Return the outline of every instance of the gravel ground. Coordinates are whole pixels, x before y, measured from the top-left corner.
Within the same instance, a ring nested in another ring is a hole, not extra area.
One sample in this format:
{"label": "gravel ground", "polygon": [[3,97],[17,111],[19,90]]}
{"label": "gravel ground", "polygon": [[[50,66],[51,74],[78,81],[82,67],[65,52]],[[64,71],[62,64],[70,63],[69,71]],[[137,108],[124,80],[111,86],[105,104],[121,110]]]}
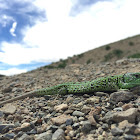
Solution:
{"label": "gravel ground", "polygon": [[[129,90],[121,90],[114,92],[110,93],[98,92],[92,94],[74,95],[68,95],[62,96],[58,95],[52,96],[47,95],[42,97],[37,97],[27,98],[20,100],[1,106],[0,111],[0,140],[12,140],[10,139],[19,140],[140,140],[140,87]],[[95,79],[99,77],[103,77],[111,75],[123,74],[127,72],[140,72],[140,59],[124,59],[112,63],[108,63],[97,65],[91,63],[87,65],[75,64],[68,66],[64,69],[48,69],[42,68],[26,73],[18,75],[7,77],[0,77],[0,101],[3,101],[39,88],[44,88],[62,83],[73,81],[76,82],[86,81]]]}

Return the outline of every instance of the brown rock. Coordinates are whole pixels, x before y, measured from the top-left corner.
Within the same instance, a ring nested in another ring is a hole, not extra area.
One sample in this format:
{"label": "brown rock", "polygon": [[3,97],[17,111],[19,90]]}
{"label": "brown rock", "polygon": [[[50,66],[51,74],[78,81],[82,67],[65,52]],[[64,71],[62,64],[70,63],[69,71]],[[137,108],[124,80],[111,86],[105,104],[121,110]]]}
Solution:
{"label": "brown rock", "polygon": [[86,103],[92,104],[99,103],[99,97],[95,96],[91,97],[86,100]]}
{"label": "brown rock", "polygon": [[100,114],[101,110],[101,107],[95,107],[91,108],[91,111],[90,111],[87,117],[89,121],[92,125],[97,125],[97,123],[94,118],[93,116],[96,115]]}
{"label": "brown rock", "polygon": [[123,120],[125,121],[120,122],[118,126],[119,129],[124,129],[128,127],[132,127],[134,124],[129,123],[128,120]]}
{"label": "brown rock", "polygon": [[2,111],[6,114],[14,114],[15,113],[17,108],[15,108],[17,107],[11,104],[6,104],[5,106],[0,109],[0,111]]}
{"label": "brown rock", "polygon": [[15,122],[18,121],[20,122],[24,119],[22,115],[16,114],[15,115],[14,120]]}
{"label": "brown rock", "polygon": [[22,131],[27,132],[25,131],[30,131],[31,130],[30,123],[23,123],[20,128]]}
{"label": "brown rock", "polygon": [[101,108],[102,107],[99,106],[91,108],[90,114],[91,113],[94,115],[99,115],[101,112]]}
{"label": "brown rock", "polygon": [[26,108],[25,108],[20,112],[24,114],[29,114],[30,113],[28,109]]}
{"label": "brown rock", "polygon": [[138,115],[138,109],[136,108],[131,108],[125,111],[119,112],[114,113],[112,119],[112,120],[116,122],[120,122],[124,120],[128,120],[128,122],[133,123],[135,123],[135,120]]}
{"label": "brown rock", "polygon": [[70,136],[65,136],[65,139],[67,140],[71,140]]}
{"label": "brown rock", "polygon": [[133,108],[133,104],[128,103],[130,104],[125,104],[122,106],[123,110],[124,111],[130,108]]}
{"label": "brown rock", "polygon": [[131,92],[120,90],[120,91],[112,93],[110,96],[110,102],[114,104],[118,103],[119,102],[123,102],[128,101],[134,97],[134,93],[133,95]]}
{"label": "brown rock", "polygon": [[66,104],[61,104],[56,106],[53,108],[57,111],[62,110],[66,110],[68,107],[68,105]]}
{"label": "brown rock", "polygon": [[67,110],[63,113],[68,114],[72,114],[73,112],[73,110],[68,110],[70,109]]}
{"label": "brown rock", "polygon": [[60,125],[66,122],[67,119],[71,119],[71,116],[63,114],[62,115],[52,118],[51,120],[53,124]]}
{"label": "brown rock", "polygon": [[97,125],[97,123],[92,115],[90,115],[87,117],[89,121],[91,124],[92,125]]}
{"label": "brown rock", "polygon": [[66,127],[65,133],[68,134],[72,129],[73,131],[72,126],[68,125],[70,126],[66,126]]}
{"label": "brown rock", "polygon": [[81,112],[85,113],[86,114],[90,112],[91,108],[87,106],[84,105],[82,109],[81,108]]}
{"label": "brown rock", "polygon": [[12,90],[12,88],[11,87],[7,87],[2,90],[5,94],[6,93],[13,91]]}
{"label": "brown rock", "polygon": [[140,128],[136,128],[134,132],[135,135],[140,135]]}
{"label": "brown rock", "polygon": [[72,103],[74,99],[73,97],[67,97],[66,102],[68,103]]}
{"label": "brown rock", "polygon": [[126,120],[130,123],[135,123],[136,119],[136,117],[137,119],[139,115],[140,117],[140,114],[137,108],[131,108],[125,111],[117,112],[116,113],[110,112],[106,113],[106,114],[103,118],[102,120],[107,122],[112,121],[117,122],[118,123],[123,121]]}

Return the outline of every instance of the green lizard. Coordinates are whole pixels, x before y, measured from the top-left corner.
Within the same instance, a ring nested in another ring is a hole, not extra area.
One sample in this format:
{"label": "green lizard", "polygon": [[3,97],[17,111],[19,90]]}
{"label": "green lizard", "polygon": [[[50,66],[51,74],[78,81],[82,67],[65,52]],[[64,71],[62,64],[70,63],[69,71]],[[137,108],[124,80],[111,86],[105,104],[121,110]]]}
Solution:
{"label": "green lizard", "polygon": [[1,105],[12,102],[16,100],[25,98],[31,96],[46,95],[63,94],[68,94],[85,93],[90,93],[100,91],[104,91],[102,92],[109,91],[116,91],[119,89],[129,89],[138,86],[140,86],[140,73],[125,73],[127,74],[111,76],[100,78],[99,78],[95,80],[84,82],[75,82],[66,83],[58,85],[48,88],[41,89],[33,91],[26,93],[23,95],[1,102],[0,105]]}

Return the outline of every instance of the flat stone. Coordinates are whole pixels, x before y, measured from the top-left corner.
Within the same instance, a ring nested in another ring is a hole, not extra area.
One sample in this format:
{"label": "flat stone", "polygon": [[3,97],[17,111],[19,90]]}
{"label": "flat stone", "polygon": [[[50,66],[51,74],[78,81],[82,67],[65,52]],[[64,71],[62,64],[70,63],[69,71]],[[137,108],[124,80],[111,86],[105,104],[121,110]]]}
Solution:
{"label": "flat stone", "polygon": [[112,109],[115,111],[123,111],[122,107],[118,107],[116,108]]}
{"label": "flat stone", "polygon": [[75,111],[71,114],[74,116],[84,116],[84,113],[83,113],[79,111]]}
{"label": "flat stone", "polygon": [[66,127],[68,125],[72,125],[73,123],[73,119],[71,118],[72,119],[67,119],[66,122]]}
{"label": "flat stone", "polygon": [[24,119],[22,115],[16,114],[15,113],[14,120],[15,121],[19,121],[20,122]]}
{"label": "flat stone", "polygon": [[72,130],[71,131],[70,130],[68,134],[72,139],[74,137],[75,133],[76,132]]}
{"label": "flat stone", "polygon": [[68,103],[72,103],[74,99],[73,97],[67,97],[66,102]]}
{"label": "flat stone", "polygon": [[140,135],[140,128],[136,128],[134,132],[135,135]]}
{"label": "flat stone", "polygon": [[67,136],[69,132],[73,130],[72,126],[69,125],[69,126],[64,127],[66,128],[65,133]]}
{"label": "flat stone", "polygon": [[4,96],[4,95],[0,93],[0,98],[3,98]]}
{"label": "flat stone", "polygon": [[30,136],[25,133],[17,140],[32,140]]}
{"label": "flat stone", "polygon": [[0,124],[0,133],[4,133],[6,128],[9,129],[9,128],[13,128],[14,126],[14,124]]}
{"label": "flat stone", "polygon": [[98,106],[96,107],[92,107],[90,112],[88,113],[94,115],[99,115],[100,114],[102,109],[100,108],[102,107]]}
{"label": "flat stone", "polygon": [[7,87],[3,89],[2,92],[7,93],[12,91],[12,88],[11,87]]}
{"label": "flat stone", "polygon": [[65,123],[67,119],[71,119],[72,117],[68,115],[62,114],[62,115],[52,118],[51,119],[52,123],[58,125],[64,124]]}
{"label": "flat stone", "polygon": [[98,96],[108,96],[108,94],[103,92],[95,92],[95,95]]}
{"label": "flat stone", "polygon": [[91,124],[91,125],[95,125],[96,127],[97,123],[94,118],[93,115],[90,115],[87,117],[88,119]]}
{"label": "flat stone", "polygon": [[52,140],[52,133],[50,131],[46,131],[48,132],[45,132],[35,136],[35,139],[38,140]]}
{"label": "flat stone", "polygon": [[81,110],[81,112],[85,113],[86,114],[90,112],[91,108],[85,105],[84,105]]}
{"label": "flat stone", "polygon": [[3,106],[0,110],[0,111],[4,111],[2,112],[8,115],[11,114],[14,114],[15,113],[17,109],[16,106],[15,106],[11,104],[7,104]]}
{"label": "flat stone", "polygon": [[134,94],[130,92],[126,91],[121,90],[123,91],[121,91],[120,89],[120,91],[112,93],[110,96],[110,102],[114,104],[118,103],[119,102],[123,102],[128,101],[134,97]]}
{"label": "flat stone", "polygon": [[6,134],[4,137],[11,139],[13,139],[15,135],[14,133],[8,133],[10,134]]}
{"label": "flat stone", "polygon": [[75,123],[71,126],[75,129],[79,128],[80,124],[79,123]]}
{"label": "flat stone", "polygon": [[61,104],[56,106],[53,108],[57,111],[62,110],[66,110],[68,107],[68,105],[66,104]]}
{"label": "flat stone", "polygon": [[103,117],[103,121],[109,122],[107,121],[113,121],[118,123],[125,120],[128,120],[129,123],[135,123],[137,116],[139,116],[140,114],[140,113],[139,113],[137,108],[131,108],[125,111],[117,112],[115,113],[111,112],[105,113],[107,114]]}
{"label": "flat stone", "polygon": [[128,120],[123,120],[125,121],[120,122],[118,126],[118,128],[123,129],[127,128],[125,127],[130,127],[134,125],[130,123],[129,124]]}
{"label": "flat stone", "polygon": [[58,126],[54,125],[50,125],[52,126],[47,127],[47,129],[52,131],[53,134],[58,128]]}
{"label": "flat stone", "polygon": [[116,128],[111,129],[111,132],[113,136],[122,135],[123,134],[123,130],[120,129],[116,127]]}
{"label": "flat stone", "polygon": [[30,123],[23,123],[21,126],[21,130],[25,132],[28,131],[29,131],[33,128],[29,127],[31,126]]}
{"label": "flat stone", "polygon": [[0,117],[3,117],[4,115],[3,111],[0,111]]}
{"label": "flat stone", "polygon": [[88,121],[84,121],[82,124],[81,130],[83,133],[87,133],[91,131],[91,123]]}
{"label": "flat stone", "polygon": [[64,132],[63,129],[57,129],[52,136],[52,140],[65,140]]}
{"label": "flat stone", "polygon": [[99,103],[99,97],[95,96],[91,97],[86,100],[86,103],[92,104]]}
{"label": "flat stone", "polygon": [[113,116],[112,120],[116,122],[120,122],[124,120],[128,120],[128,122],[133,123],[135,123],[136,118],[138,115],[138,109],[136,108],[131,108],[125,111],[114,113]]}
{"label": "flat stone", "polygon": [[124,136],[125,140],[134,140],[135,136],[133,135],[126,135]]}
{"label": "flat stone", "polygon": [[134,105],[129,103],[130,104],[125,104],[122,106],[123,110],[124,111],[130,108],[133,108]]}

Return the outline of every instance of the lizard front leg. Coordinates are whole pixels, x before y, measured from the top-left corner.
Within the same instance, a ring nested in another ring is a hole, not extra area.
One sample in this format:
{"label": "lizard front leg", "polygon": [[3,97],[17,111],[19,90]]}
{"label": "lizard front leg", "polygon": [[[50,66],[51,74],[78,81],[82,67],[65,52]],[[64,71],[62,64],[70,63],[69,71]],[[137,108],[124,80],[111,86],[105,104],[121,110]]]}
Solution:
{"label": "lizard front leg", "polygon": [[130,89],[134,87],[139,86],[139,84],[133,83],[121,83],[120,89]]}

